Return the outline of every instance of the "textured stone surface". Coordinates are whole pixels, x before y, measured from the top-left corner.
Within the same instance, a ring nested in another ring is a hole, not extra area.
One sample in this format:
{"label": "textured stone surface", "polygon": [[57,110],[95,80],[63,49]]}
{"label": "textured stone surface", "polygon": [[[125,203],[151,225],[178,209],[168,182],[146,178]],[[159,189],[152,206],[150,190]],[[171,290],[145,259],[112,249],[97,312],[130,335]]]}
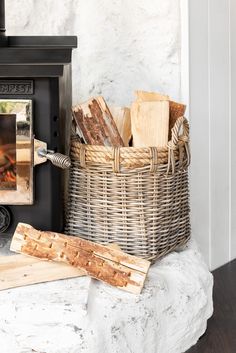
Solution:
{"label": "textured stone surface", "polygon": [[79,48],[74,54],[73,74],[74,86],[74,104],[87,100],[90,96],[101,94],[110,102],[119,105],[128,105],[133,98],[133,90],[138,89],[155,90],[170,94],[173,98],[178,99],[180,94],[180,0],[59,0],[6,0],[7,20],[7,30],[9,35],[64,34],[74,34],[79,36]]}
{"label": "textured stone surface", "polygon": [[186,248],[179,252],[174,252],[151,267],[143,293],[139,296],[132,295],[87,278],[79,278],[20,288],[0,292],[0,337],[1,353],[97,353],[182,353],[195,343],[205,330],[207,319],[212,315],[212,276],[205,265],[194,241],[191,241]]}

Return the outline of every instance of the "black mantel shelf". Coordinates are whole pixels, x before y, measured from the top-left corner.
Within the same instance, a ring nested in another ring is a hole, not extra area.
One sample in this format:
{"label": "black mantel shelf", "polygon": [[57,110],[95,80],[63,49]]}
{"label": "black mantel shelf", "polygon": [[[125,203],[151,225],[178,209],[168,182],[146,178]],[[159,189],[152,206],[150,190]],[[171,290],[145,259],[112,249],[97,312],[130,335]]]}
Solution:
{"label": "black mantel shelf", "polygon": [[60,49],[67,48],[71,49],[77,47],[77,37],[75,36],[8,36],[8,47],[11,48],[23,48],[21,47],[28,48],[40,48],[44,49],[51,48],[56,48]]}
{"label": "black mantel shelf", "polygon": [[63,75],[64,65],[70,64],[71,62],[72,49],[77,47],[77,36],[7,36],[5,45],[0,47],[0,77],[36,77],[51,76],[51,77]]}
{"label": "black mantel shelf", "polygon": [[[72,85],[71,74],[71,64],[72,50],[77,47],[77,36],[7,36],[5,25],[5,0],[0,0],[0,99],[6,102],[10,101],[14,106],[14,101],[22,100],[29,103],[27,117],[26,124],[28,129],[31,119],[31,135],[42,141],[46,142],[49,150],[57,151],[63,154],[68,154],[71,128]],[[9,240],[14,232],[18,222],[23,222],[31,224],[40,229],[63,232],[64,210],[64,202],[63,198],[65,181],[64,174],[60,169],[52,167],[48,162],[30,170],[31,177],[25,178],[25,170],[21,172],[28,192],[30,182],[32,186],[30,194],[27,199],[13,200],[12,194],[4,193],[6,199],[0,197],[0,202],[7,206],[1,206],[0,223],[0,245]],[[29,150],[33,150],[33,142],[31,138]],[[16,153],[16,170],[21,170],[18,165]],[[18,183],[16,177],[16,197]],[[18,126],[18,121],[15,117],[15,125]],[[33,166],[33,157],[29,161]],[[22,127],[23,135],[26,128]],[[28,169],[28,159],[26,164]]]}

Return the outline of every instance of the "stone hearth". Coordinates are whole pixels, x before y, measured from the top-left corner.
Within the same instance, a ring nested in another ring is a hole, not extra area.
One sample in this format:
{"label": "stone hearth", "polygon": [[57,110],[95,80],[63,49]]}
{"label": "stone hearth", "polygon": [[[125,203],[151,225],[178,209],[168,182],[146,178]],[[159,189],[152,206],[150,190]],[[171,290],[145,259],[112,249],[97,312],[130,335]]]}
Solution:
{"label": "stone hearth", "polygon": [[145,287],[140,296],[132,295],[85,277],[60,281],[8,290],[0,292],[0,335],[1,353],[82,353],[182,353],[192,346],[206,330],[207,320],[212,314],[213,309],[212,300],[213,279],[204,262],[195,242],[191,241],[185,248],[178,252],[173,252],[151,267]]}

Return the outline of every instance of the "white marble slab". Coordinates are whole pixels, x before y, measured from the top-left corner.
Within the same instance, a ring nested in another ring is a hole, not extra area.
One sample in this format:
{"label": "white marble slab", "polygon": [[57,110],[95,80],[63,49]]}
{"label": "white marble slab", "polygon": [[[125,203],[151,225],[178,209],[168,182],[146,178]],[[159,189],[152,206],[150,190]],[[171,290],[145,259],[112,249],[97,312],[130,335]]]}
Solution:
{"label": "white marble slab", "polygon": [[212,314],[212,290],[213,282],[212,277],[202,259],[195,242],[191,241],[186,249],[180,252],[174,252],[152,266],[143,293],[139,296],[132,295],[89,278],[78,278],[19,288],[0,292],[0,353],[141,353],[178,353],[186,351],[205,332],[207,320]]}
{"label": "white marble slab", "polygon": [[170,95],[174,99],[181,99],[181,33],[180,0],[128,0],[124,1],[114,0],[24,0],[6,0],[6,18],[7,34],[12,35],[30,35],[45,34],[58,35],[77,35],[79,40],[78,50],[73,52],[73,100],[75,105],[93,96],[102,94],[110,104],[121,105],[129,105],[134,98],[133,90],[141,89],[159,91]]}

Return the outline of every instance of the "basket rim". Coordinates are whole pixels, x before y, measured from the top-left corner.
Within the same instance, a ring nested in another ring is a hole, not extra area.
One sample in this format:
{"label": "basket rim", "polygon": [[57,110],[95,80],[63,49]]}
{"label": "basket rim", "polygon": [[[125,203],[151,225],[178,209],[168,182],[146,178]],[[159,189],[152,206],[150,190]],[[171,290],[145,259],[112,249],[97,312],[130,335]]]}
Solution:
{"label": "basket rim", "polygon": [[[187,167],[190,163],[189,134],[189,123],[185,117],[179,117],[171,131],[172,135],[171,140],[169,140],[166,146],[160,147],[124,147],[122,146],[116,147],[85,144],[81,143],[77,135],[71,137],[71,155],[72,159],[77,159],[82,167],[86,167],[86,165],[94,163],[104,165],[111,164],[114,172],[119,173],[122,167],[129,169],[149,165],[152,172],[157,171],[159,165],[166,164],[168,174],[171,169],[174,173],[176,161],[180,161],[181,166]],[[183,133],[180,135],[181,128],[183,128]]]}
{"label": "basket rim", "polygon": [[[189,123],[187,119],[183,116],[176,120],[176,122],[174,126],[171,130],[171,139],[167,142],[166,146],[147,146],[143,147],[123,146],[115,146],[93,145],[85,143],[80,142],[79,138],[76,134],[72,135],[72,141],[74,141],[83,146],[87,149],[93,151],[99,150],[102,151],[111,151],[115,148],[119,148],[122,151],[126,152],[130,151],[135,152],[149,152],[150,148],[154,148],[161,152],[165,152],[168,151],[171,146],[171,144],[176,146],[182,142],[182,143],[189,142]],[[184,129],[182,136],[181,134],[180,136],[180,129],[183,125]]]}

